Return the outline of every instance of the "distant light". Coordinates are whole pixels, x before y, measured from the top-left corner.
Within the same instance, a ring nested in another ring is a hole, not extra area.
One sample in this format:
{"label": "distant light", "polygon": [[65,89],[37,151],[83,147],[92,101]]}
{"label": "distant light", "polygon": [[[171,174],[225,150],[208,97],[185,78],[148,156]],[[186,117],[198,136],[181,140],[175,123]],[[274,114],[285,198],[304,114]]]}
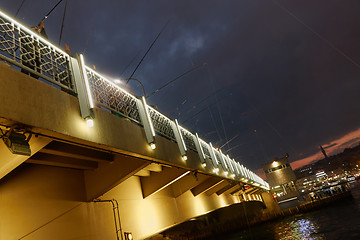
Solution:
{"label": "distant light", "polygon": [[228,174],[228,172],[226,171],[224,173],[226,177]]}
{"label": "distant light", "polygon": [[186,161],[188,159],[186,155],[182,156],[183,160]]}
{"label": "distant light", "polygon": [[214,173],[218,173],[219,172],[219,168],[214,168],[213,171]]}
{"label": "distant light", "polygon": [[235,176],[235,174],[231,174],[231,178],[234,178]]}
{"label": "distant light", "polygon": [[157,146],[153,143],[150,144],[151,149],[153,149],[153,151],[156,147]]}
{"label": "distant light", "polygon": [[116,80],[115,78],[114,83],[119,84],[121,83],[121,80],[117,79]]}
{"label": "distant light", "polygon": [[205,168],[206,167],[206,163],[202,163],[202,167]]}
{"label": "distant light", "polygon": [[86,122],[88,126],[89,127],[93,127],[94,125],[93,119],[89,118],[88,119],[87,117]]}

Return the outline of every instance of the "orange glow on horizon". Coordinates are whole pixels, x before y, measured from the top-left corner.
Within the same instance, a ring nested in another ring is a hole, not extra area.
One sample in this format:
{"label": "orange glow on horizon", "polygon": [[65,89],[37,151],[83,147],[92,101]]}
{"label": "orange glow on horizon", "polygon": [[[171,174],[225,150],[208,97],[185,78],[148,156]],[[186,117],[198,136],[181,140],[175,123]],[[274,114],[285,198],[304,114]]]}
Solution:
{"label": "orange glow on horizon", "polygon": [[[360,137],[360,128],[356,130],[346,134],[343,136],[326,144],[322,145],[325,150],[326,151],[328,156],[330,156],[338,153],[343,151],[344,149],[352,146]],[[313,162],[324,158],[323,154],[322,153],[319,148],[319,152],[305,158],[297,160],[291,163],[291,168],[295,169],[299,168]]]}
{"label": "orange glow on horizon", "polygon": [[[325,144],[321,144],[322,146],[325,150],[328,156],[330,156],[341,152],[346,148],[348,148],[352,146],[358,141],[360,141],[360,127],[359,129],[352,131],[337,139]],[[319,146],[314,146],[320,150],[316,153],[305,158],[300,159],[292,162],[290,164],[293,169],[295,169],[299,168],[316,161],[324,158],[324,156],[319,148]],[[266,177],[264,172],[263,169],[258,169],[257,171],[256,169],[256,174],[263,179],[266,180]]]}

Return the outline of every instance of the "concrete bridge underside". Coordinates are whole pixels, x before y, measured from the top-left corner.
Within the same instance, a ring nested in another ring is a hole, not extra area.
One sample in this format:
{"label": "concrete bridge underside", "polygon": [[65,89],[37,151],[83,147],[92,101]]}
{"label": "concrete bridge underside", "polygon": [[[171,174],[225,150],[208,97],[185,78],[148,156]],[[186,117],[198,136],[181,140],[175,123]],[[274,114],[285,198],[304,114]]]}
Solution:
{"label": "concrete bridge underside", "polygon": [[[185,165],[175,142],[156,135],[157,151],[151,149],[145,139],[143,128],[126,119],[114,115],[100,108],[95,108],[94,128],[89,128],[81,117],[77,98],[54,87],[19,72],[4,64],[0,64],[0,126],[4,134],[11,126],[34,133],[30,140],[31,156],[16,155],[10,152],[2,140],[0,143],[0,239],[117,239],[117,232],[132,232],[136,239],[144,239],[172,226],[222,207],[247,200],[264,201],[270,209],[271,198],[259,188],[252,187],[246,191],[242,191],[242,183],[195,170],[202,168],[196,152],[188,151],[188,160]],[[114,222],[114,214],[111,202],[92,202],[96,199],[107,200],[115,199],[119,205],[120,224]]]}

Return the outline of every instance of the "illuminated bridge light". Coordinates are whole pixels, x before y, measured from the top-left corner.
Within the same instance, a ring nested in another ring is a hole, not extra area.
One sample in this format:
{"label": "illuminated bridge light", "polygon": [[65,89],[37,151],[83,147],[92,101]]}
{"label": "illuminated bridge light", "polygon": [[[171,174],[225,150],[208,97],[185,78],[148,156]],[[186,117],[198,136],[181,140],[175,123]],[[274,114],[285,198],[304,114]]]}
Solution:
{"label": "illuminated bridge light", "polygon": [[94,126],[94,122],[93,119],[89,118],[88,119],[87,117],[86,122],[89,127],[93,127]]}

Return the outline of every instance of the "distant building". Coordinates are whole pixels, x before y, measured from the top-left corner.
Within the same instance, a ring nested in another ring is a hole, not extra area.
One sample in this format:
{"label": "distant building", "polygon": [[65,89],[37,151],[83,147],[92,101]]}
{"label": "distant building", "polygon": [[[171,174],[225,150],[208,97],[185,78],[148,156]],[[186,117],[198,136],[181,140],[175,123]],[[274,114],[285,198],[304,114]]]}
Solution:
{"label": "distant building", "polygon": [[281,208],[285,208],[293,206],[298,204],[298,200],[299,194],[296,187],[295,183],[297,178],[288,161],[289,154],[287,154],[282,158],[276,158],[271,162],[263,165],[263,169],[265,173],[268,182],[277,199],[279,204]]}

